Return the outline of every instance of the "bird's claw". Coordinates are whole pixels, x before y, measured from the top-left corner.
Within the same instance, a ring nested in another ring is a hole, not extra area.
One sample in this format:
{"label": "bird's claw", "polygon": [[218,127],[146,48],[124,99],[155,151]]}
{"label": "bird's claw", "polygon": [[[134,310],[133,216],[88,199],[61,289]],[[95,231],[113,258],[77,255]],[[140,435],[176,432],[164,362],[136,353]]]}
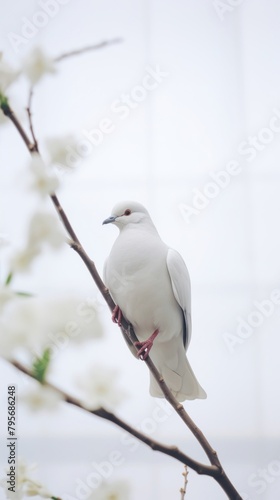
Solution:
{"label": "bird's claw", "polygon": [[113,310],[112,317],[112,321],[120,326],[121,326],[122,314],[122,312],[118,305],[117,304]]}
{"label": "bird's claw", "polygon": [[143,360],[146,360],[153,345],[153,342],[148,339],[147,341],[141,342],[135,342],[134,345],[136,348],[140,348],[139,349],[137,353],[137,357]]}
{"label": "bird's claw", "polygon": [[139,349],[137,353],[137,357],[143,360],[146,360],[149,355],[151,349],[153,345],[154,340],[158,334],[159,332],[158,328],[146,341],[140,342],[139,341],[135,342],[134,341],[134,346],[138,349]]}

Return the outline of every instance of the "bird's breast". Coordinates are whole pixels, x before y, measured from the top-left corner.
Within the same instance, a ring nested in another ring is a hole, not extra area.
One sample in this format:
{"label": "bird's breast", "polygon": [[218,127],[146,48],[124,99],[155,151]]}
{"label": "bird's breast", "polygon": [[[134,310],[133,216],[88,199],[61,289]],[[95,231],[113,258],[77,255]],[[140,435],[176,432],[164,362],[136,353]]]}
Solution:
{"label": "bird's breast", "polygon": [[166,264],[167,248],[161,240],[145,239],[143,235],[139,238],[126,238],[126,241],[121,241],[120,237],[116,240],[106,264],[105,281],[115,301],[119,306],[128,321],[132,323],[136,333],[140,340],[145,339],[156,329],[160,330],[159,340],[169,340],[175,333],[180,334],[183,328],[182,311],[175,299],[172,289],[171,283]]}

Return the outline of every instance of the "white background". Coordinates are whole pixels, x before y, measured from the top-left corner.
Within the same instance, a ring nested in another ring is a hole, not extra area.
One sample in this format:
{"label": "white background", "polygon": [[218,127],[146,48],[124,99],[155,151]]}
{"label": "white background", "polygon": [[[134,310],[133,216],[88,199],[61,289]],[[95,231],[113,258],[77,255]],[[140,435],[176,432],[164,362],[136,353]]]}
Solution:
{"label": "white background", "polygon": [[[217,450],[226,471],[244,498],[268,500],[278,498],[280,486],[279,406],[279,304],[275,306],[273,314],[252,330],[248,338],[230,350],[224,333],[237,335],[238,317],[246,319],[256,308],[254,302],[269,299],[272,291],[279,287],[280,266],[279,223],[280,204],[279,187],[280,132],[262,132],[280,107],[279,34],[280,3],[276,0],[223,1],[223,5],[238,4],[219,15],[212,0],[102,0],[70,0],[56,15],[16,52],[7,37],[10,32],[21,34],[24,17],[31,21],[41,8],[38,1],[25,0],[9,2],[0,1],[1,49],[10,62],[16,64],[37,44],[52,56],[104,40],[122,37],[122,43],[62,62],[56,76],[48,76],[36,89],[33,106],[35,126],[39,142],[50,136],[74,133],[81,138],[83,130],[96,129],[103,118],[110,117],[115,126],[81,163],[73,174],[64,175],[59,197],[82,242],[100,271],[117,233],[115,228],[101,225],[116,201],[133,198],[146,205],[163,239],[183,255],[191,274],[193,309],[193,337],[189,351],[189,359],[209,398],[204,401],[186,402],[186,408]],[[121,478],[130,481],[132,500],[159,498],[166,500],[180,498],[182,465],[141,445],[136,451],[120,440],[121,432],[107,423],[62,406],[58,413],[36,414],[20,408],[20,455],[38,464],[40,477],[56,495],[66,500],[68,495],[74,497],[78,477],[83,480],[94,469],[90,462],[107,461],[111,450],[119,450],[124,459],[113,471],[110,480]],[[79,258],[69,248],[57,254],[50,253],[39,259],[30,275],[16,276],[14,287],[45,296],[72,291],[98,300],[107,334],[106,341],[91,350],[64,352],[52,378],[71,391],[70,374],[98,358],[120,370],[123,387],[130,397],[118,410],[120,415],[133,425],[154,426],[154,438],[178,446],[197,459],[206,460],[193,438],[176,417],[162,410],[162,423],[155,423],[152,414],[158,402],[149,396],[147,367],[132,358],[117,328],[110,321],[107,309]],[[1,195],[1,232],[7,235],[13,247],[22,240],[29,215],[34,209],[23,183],[28,155],[15,129],[10,124],[0,129]],[[224,170],[230,161],[238,162],[240,173],[187,223],[179,206],[192,205],[195,188],[202,192],[212,180],[210,173]],[[112,112],[111,105],[125,93],[132,95],[147,73],[147,67],[158,67],[169,75],[122,119],[120,113]],[[187,499],[219,500],[226,497],[212,480],[190,472]],[[20,390],[27,382],[4,362],[1,366],[1,395],[4,409],[6,383],[17,383]],[[26,84],[22,80],[10,91],[11,101],[25,124]],[[241,143],[259,134],[261,149],[252,161],[239,148]],[[5,463],[5,419],[1,417],[2,446],[1,457]],[[1,260],[3,281],[7,272],[6,251]],[[268,470],[267,479],[258,479],[264,469]]]}

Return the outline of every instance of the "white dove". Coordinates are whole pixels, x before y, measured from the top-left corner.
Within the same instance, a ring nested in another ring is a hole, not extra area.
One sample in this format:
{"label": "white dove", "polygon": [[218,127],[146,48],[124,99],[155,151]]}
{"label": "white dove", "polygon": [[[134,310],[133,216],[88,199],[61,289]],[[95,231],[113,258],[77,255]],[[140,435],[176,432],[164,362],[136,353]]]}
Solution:
{"label": "white dove", "polygon": [[[118,227],[120,231],[104,267],[104,281],[117,305],[114,310],[112,320],[120,325],[122,314],[132,325],[139,340],[136,344],[139,349],[137,355],[143,359],[149,355],[175,397],[180,401],[199,398],[203,399],[207,397],[205,392],[198,382],[186,357],[186,352],[191,336],[191,294],[189,273],[183,260],[178,252],[168,247],[161,239],[145,207],[139,203],[131,201],[125,201],[115,205],[109,218],[105,219],[103,224],[112,223]],[[155,397],[164,397],[160,388],[151,373],[150,380],[150,394]]]}

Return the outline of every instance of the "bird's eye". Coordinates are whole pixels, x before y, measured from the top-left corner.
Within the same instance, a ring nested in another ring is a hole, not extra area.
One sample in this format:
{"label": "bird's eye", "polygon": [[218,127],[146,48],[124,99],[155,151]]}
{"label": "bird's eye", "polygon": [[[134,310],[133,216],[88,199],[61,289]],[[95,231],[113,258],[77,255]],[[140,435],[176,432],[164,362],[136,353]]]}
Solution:
{"label": "bird's eye", "polygon": [[124,213],[124,215],[129,216],[131,214],[131,210],[130,209],[126,209]]}

